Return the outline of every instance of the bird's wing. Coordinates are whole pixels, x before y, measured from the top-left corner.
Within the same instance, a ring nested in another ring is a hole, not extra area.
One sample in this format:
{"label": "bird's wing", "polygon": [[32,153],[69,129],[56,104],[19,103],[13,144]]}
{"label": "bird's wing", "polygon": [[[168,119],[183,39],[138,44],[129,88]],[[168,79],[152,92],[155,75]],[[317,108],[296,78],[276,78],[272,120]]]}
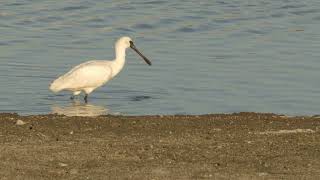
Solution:
{"label": "bird's wing", "polygon": [[111,67],[106,64],[106,62],[99,61],[93,60],[95,61],[90,61],[80,64],[73,68],[68,72],[54,81],[51,86],[52,87],[56,86],[59,90],[66,89],[72,89],[74,90],[89,87],[99,87],[110,79],[112,74],[112,70]]}
{"label": "bird's wing", "polygon": [[88,66],[92,64],[97,64],[101,62],[96,60],[90,60],[92,61],[88,61],[80,64],[74,67],[66,73],[63,75],[59,77],[64,78],[70,76],[70,75],[84,67]]}

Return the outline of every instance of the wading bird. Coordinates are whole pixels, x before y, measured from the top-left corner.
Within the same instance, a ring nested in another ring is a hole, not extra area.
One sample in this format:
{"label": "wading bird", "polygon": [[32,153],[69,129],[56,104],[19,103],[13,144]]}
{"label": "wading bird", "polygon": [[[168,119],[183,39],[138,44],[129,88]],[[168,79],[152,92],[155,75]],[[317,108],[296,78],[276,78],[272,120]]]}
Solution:
{"label": "wading bird", "polygon": [[88,99],[88,95],[92,92],[97,88],[102,86],[118,74],[122,69],[125,63],[125,59],[126,49],[130,47],[143,58],[148,65],[151,65],[151,63],[135,46],[131,38],[129,37],[120,37],[115,44],[115,53],[116,57],[113,61],[105,60],[93,60],[85,62],[74,67],[70,71],[63,75],[59,77],[50,84],[50,90],[56,93],[63,90],[67,90],[73,92],[71,99],[74,99],[75,96],[80,94],[83,91],[85,94],[84,99],[86,103]]}

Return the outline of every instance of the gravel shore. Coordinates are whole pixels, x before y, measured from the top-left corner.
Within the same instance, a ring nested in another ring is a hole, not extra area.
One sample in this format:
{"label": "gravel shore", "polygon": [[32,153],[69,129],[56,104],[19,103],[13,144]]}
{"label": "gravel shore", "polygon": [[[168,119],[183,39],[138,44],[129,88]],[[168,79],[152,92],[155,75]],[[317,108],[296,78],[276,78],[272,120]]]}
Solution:
{"label": "gravel shore", "polygon": [[71,117],[51,115],[20,116],[16,114],[1,113],[0,118],[0,179],[320,179],[320,117],[289,117],[272,114],[250,113],[220,114],[193,116],[186,115],[170,116],[110,116],[88,117]]}

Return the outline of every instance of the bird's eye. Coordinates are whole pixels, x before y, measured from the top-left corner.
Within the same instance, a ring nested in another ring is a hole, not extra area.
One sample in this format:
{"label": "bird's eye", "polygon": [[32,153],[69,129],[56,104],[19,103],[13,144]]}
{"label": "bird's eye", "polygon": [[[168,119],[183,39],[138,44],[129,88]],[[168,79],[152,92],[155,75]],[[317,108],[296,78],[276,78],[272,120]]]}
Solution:
{"label": "bird's eye", "polygon": [[133,41],[129,41],[130,43],[130,47],[134,47]]}

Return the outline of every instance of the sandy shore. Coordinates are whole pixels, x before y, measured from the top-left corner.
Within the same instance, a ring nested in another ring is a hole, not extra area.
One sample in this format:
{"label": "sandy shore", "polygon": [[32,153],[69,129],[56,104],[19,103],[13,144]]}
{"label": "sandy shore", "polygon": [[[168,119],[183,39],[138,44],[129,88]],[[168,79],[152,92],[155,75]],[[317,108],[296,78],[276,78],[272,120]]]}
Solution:
{"label": "sandy shore", "polygon": [[19,116],[15,114],[0,114],[0,179],[158,179],[288,179],[320,179],[320,117],[288,117],[271,114],[241,113],[227,115],[177,116],[142,116],[136,117],[114,116],[105,116],[89,118],[83,117],[69,117],[53,115],[33,116]]}

